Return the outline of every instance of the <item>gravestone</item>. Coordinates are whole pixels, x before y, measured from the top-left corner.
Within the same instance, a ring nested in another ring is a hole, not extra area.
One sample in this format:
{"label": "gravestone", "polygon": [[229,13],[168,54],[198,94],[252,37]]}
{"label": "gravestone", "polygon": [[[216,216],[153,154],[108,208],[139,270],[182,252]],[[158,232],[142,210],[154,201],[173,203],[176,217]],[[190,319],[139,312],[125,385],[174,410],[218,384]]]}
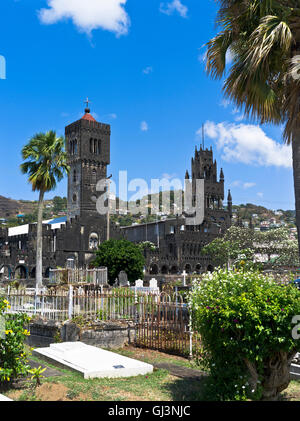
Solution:
{"label": "gravestone", "polygon": [[13,400],[1,394],[0,395],[0,401],[11,401]]}
{"label": "gravestone", "polygon": [[154,278],[153,277],[150,281],[149,286],[151,288],[155,288],[156,290],[158,286],[157,284],[157,280]]}
{"label": "gravestone", "polygon": [[123,356],[113,352],[79,342],[65,342],[52,344],[46,348],[38,348],[33,351],[33,354],[52,363],[61,367],[70,369],[81,374],[85,379],[94,378],[106,378],[128,377],[148,374],[153,372],[153,366],[147,363]]}
{"label": "gravestone", "polygon": [[144,286],[143,281],[144,280],[139,280],[141,279],[135,281],[135,287],[139,288]]}
{"label": "gravestone", "polygon": [[119,276],[118,274],[119,286],[122,287],[126,287],[130,285],[128,279],[127,273],[124,271],[120,271]]}

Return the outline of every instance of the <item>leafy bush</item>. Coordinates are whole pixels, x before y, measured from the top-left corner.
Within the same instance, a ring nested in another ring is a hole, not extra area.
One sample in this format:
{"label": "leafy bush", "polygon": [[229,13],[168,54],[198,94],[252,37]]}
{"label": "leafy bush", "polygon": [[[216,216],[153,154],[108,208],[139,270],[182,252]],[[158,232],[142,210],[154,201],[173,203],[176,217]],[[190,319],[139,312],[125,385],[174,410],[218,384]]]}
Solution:
{"label": "leafy bush", "polygon": [[4,316],[5,312],[9,306],[9,303],[0,296],[0,318],[4,321],[3,326],[4,331],[0,333],[0,384],[7,383],[20,376],[26,375],[30,368],[27,364],[28,353],[26,353],[24,344],[26,338],[30,333],[24,327],[30,320],[26,314],[12,314]]}
{"label": "leafy bush", "polygon": [[231,271],[221,269],[205,275],[201,281],[195,281],[189,296],[189,300],[192,313],[193,329],[200,333],[203,347],[202,360],[210,371],[211,375],[210,391],[215,398],[222,400],[240,400],[249,398],[256,400],[274,400],[278,398],[279,393],[289,385],[289,366],[293,357],[299,348],[299,344],[292,336],[292,320],[293,316],[300,314],[300,291],[291,285],[280,285],[271,278],[254,271]]}
{"label": "leafy bush", "polygon": [[102,243],[96,253],[96,257],[92,264],[95,267],[99,267],[104,266],[108,268],[108,275],[109,281],[112,285],[121,271],[126,271],[129,282],[134,282],[135,280],[144,278],[143,271],[145,263],[144,257],[140,249],[140,247],[127,240],[110,240]]}

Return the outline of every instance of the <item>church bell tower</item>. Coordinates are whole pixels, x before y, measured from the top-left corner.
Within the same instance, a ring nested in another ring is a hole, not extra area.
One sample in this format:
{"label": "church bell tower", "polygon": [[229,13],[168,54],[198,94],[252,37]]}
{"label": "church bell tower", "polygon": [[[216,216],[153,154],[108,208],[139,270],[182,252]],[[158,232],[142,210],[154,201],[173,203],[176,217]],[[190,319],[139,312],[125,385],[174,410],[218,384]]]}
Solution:
{"label": "church bell tower", "polygon": [[87,105],[84,116],[79,120],[69,125],[65,129],[66,147],[70,169],[68,177],[68,220],[76,216],[83,217],[97,214],[96,205],[97,199],[101,193],[96,191],[96,185],[98,181],[107,177],[107,167],[110,163],[110,136],[111,130],[109,125],[97,122],[90,113],[89,102],[87,99]]}

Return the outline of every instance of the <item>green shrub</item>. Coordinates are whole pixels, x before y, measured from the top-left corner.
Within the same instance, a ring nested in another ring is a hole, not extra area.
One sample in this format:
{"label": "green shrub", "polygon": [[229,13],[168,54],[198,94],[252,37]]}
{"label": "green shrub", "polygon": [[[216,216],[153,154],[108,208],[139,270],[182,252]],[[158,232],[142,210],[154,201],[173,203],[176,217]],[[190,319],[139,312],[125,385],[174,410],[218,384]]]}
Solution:
{"label": "green shrub", "polygon": [[142,279],[144,275],[143,271],[145,263],[145,259],[139,247],[131,242],[124,239],[119,240],[111,239],[113,240],[106,241],[101,244],[95,254],[95,259],[91,264],[91,266],[98,267],[104,266],[108,268],[108,273],[109,283],[112,285],[121,271],[126,271],[129,282],[133,282],[138,279]]}
{"label": "green shrub", "polygon": [[9,303],[0,296],[0,317],[4,322],[3,327],[5,332],[0,332],[0,385],[12,381],[18,377],[26,375],[30,368],[27,363],[28,354],[25,350],[25,339],[30,333],[24,328],[28,323],[30,319],[26,314],[15,314],[3,315],[9,306]]}
{"label": "green shrub", "polygon": [[211,374],[210,390],[215,399],[226,400],[240,400],[244,399],[265,400],[274,400],[278,398],[279,393],[289,385],[289,366],[293,357],[299,348],[299,342],[292,337],[292,317],[300,314],[300,291],[291,285],[280,285],[271,278],[254,271],[231,271],[220,269],[204,276],[201,281],[195,281],[189,296],[189,300],[192,313],[193,329],[200,333],[203,347],[201,362],[205,363]]}

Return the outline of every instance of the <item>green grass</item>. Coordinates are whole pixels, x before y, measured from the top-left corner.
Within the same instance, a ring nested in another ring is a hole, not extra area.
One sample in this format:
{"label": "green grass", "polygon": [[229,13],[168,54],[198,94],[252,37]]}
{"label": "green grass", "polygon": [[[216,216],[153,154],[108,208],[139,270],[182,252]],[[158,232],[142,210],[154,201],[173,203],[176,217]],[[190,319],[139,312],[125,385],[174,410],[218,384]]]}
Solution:
{"label": "green grass", "polygon": [[[63,400],[68,400],[119,401],[139,401],[143,400],[148,401],[194,401],[201,400],[202,390],[202,381],[191,379],[180,379],[169,374],[167,370],[155,369],[153,373],[129,378],[103,379],[85,379],[79,374],[66,369],[61,369],[35,356],[31,358],[42,366],[51,367],[62,373],[61,376],[50,377],[42,379],[42,388],[48,384],[54,389],[59,387],[59,385],[63,385],[65,391]],[[38,396],[38,389],[32,386],[32,382],[28,382],[21,388],[12,388],[5,392],[6,395],[11,397],[15,400],[29,401],[36,400],[41,400]],[[169,356],[158,358],[162,362],[175,362],[176,358]],[[125,355],[130,357],[134,356],[132,351],[124,350],[117,350],[119,354]],[[157,356],[152,358],[145,358],[144,361],[153,363],[153,359],[157,360]],[[177,365],[184,365],[178,359]]]}
{"label": "green grass", "polygon": [[167,363],[198,370],[204,371],[203,366],[197,364],[194,360],[190,360],[186,358],[179,357],[161,352],[148,350],[148,349],[128,347],[126,348],[122,348],[114,350],[118,354],[126,356],[130,358],[134,358],[151,364],[160,363]]}

